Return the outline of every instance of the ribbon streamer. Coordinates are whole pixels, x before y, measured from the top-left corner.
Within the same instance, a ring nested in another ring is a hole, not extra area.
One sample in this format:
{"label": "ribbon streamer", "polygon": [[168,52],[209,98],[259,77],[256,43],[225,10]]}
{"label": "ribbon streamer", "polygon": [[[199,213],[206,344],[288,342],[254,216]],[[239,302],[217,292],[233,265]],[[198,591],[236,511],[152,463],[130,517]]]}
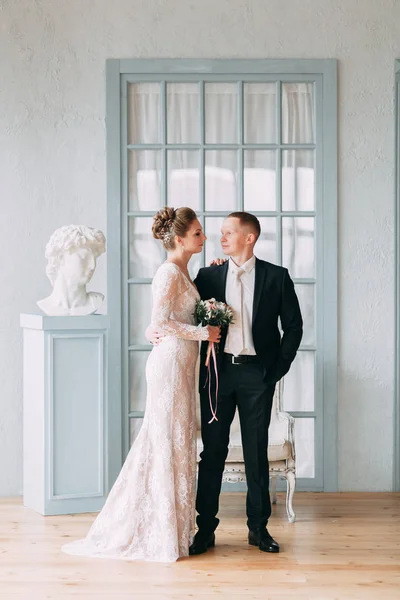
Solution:
{"label": "ribbon streamer", "polygon": [[[212,417],[208,424],[211,424],[214,420],[219,421],[216,415],[218,399],[218,373],[216,355],[215,346],[214,342],[209,342],[205,364],[207,368],[207,376],[206,381],[204,387],[205,388],[208,382],[209,397],[210,409]],[[211,367],[210,362],[211,354],[213,359],[216,381],[216,390],[215,411],[212,406],[211,383]]]}

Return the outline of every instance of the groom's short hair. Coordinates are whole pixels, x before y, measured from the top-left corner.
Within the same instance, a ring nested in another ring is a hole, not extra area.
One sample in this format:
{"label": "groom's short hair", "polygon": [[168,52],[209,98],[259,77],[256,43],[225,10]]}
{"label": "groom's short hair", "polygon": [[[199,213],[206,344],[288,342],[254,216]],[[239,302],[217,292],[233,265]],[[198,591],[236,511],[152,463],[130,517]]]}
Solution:
{"label": "groom's short hair", "polygon": [[261,232],[261,228],[260,223],[257,217],[250,213],[239,211],[228,214],[228,218],[235,218],[239,219],[241,225],[246,225],[250,227],[256,235],[256,239],[260,238],[259,237]]}

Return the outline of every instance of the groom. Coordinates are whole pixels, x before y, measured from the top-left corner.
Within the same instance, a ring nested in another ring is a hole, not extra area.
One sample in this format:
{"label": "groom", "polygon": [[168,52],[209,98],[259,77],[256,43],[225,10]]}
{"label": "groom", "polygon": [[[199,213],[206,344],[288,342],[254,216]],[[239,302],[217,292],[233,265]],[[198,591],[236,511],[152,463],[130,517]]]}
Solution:
{"label": "groom", "polygon": [[[244,459],[248,491],[246,505],[249,544],[257,546],[264,552],[279,552],[279,545],[268,532],[267,525],[271,512],[269,489],[268,434],[275,385],[289,370],[302,338],[302,318],[294,286],[287,269],[258,259],[254,255],[253,250],[261,231],[259,221],[255,216],[245,212],[234,212],[223,222],[221,243],[224,254],[230,258],[223,265],[201,268],[195,282],[202,299],[215,298],[230,305],[234,312],[234,322],[222,337],[218,354],[219,386],[217,415],[218,421],[208,422],[212,418],[206,380],[205,356],[208,342],[202,344],[199,381],[203,450],[200,457],[196,505],[198,530],[189,551],[191,555],[204,553],[215,544],[215,530],[219,522],[217,516],[223,471],[228,452],[230,427],[237,407],[239,414]],[[283,334],[282,339],[277,326],[280,318]]]}

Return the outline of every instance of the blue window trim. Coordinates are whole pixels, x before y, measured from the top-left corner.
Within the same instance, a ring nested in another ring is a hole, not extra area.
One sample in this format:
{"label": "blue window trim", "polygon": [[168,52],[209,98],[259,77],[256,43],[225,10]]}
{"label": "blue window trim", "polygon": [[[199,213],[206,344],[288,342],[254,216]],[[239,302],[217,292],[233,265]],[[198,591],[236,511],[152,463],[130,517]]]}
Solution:
{"label": "blue window trim", "polygon": [[[142,74],[161,78],[167,74],[199,75],[216,74],[237,76],[263,74],[288,75],[295,79],[305,75],[316,76],[316,83],[319,87],[316,101],[323,103],[322,110],[316,111],[320,118],[317,128],[317,144],[323,149],[317,165],[317,196],[322,199],[318,208],[320,222],[324,231],[317,238],[316,252],[323,257],[323,268],[316,304],[324,307],[324,311],[318,311],[317,329],[321,332],[320,354],[323,362],[317,370],[317,389],[323,389],[323,431],[316,432],[316,447],[323,447],[323,482],[313,490],[336,491],[338,486],[337,433],[337,61],[333,59],[300,60],[295,59],[217,60],[187,59],[108,59],[106,63],[107,209],[108,252],[107,257],[108,281],[108,310],[110,317],[108,389],[110,401],[113,438],[115,445],[115,452],[109,460],[109,486],[114,482],[122,463],[124,451],[121,435],[124,426],[122,410],[122,368],[123,361],[121,324],[123,307],[127,306],[127,299],[122,297],[122,258],[126,252],[126,236],[120,234],[124,223],[121,213],[121,196],[124,183],[122,179],[121,128],[123,104],[121,100],[121,81],[124,75]],[[300,479],[298,489],[312,489],[304,483]]]}
{"label": "blue window trim", "polygon": [[395,271],[394,275],[395,281],[395,353],[394,376],[394,434],[393,457],[393,491],[400,491],[400,305],[399,307],[400,299],[400,59],[395,61],[395,158],[396,162],[395,175],[395,242]]}

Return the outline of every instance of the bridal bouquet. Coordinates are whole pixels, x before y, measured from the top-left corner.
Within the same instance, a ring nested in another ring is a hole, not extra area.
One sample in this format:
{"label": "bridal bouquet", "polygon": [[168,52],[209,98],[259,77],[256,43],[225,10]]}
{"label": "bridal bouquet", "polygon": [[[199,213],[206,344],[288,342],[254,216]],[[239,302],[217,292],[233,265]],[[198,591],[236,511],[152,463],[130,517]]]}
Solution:
{"label": "bridal bouquet", "polygon": [[[216,301],[214,297],[208,300],[198,300],[196,303],[194,317],[195,315],[196,324],[200,324],[203,326],[219,326],[223,329],[228,327],[233,321],[233,310],[225,303]],[[209,345],[206,362],[206,366],[208,366],[213,347],[218,351],[218,345],[211,342]]]}
{"label": "bridal bouquet", "polygon": [[[196,323],[205,326],[219,326],[223,329],[228,327],[233,321],[233,311],[227,304],[218,301],[214,298],[207,300],[199,300],[196,302],[194,315]],[[218,345],[213,342],[209,342],[205,364],[208,369],[208,374],[206,384],[209,383],[209,389],[210,407],[213,418],[208,422],[210,423],[214,420],[218,421],[216,414],[216,405],[215,412],[212,406],[211,395],[211,383],[210,362],[211,354],[213,358],[216,380],[216,404],[218,393],[218,375],[216,359],[216,353],[218,350]]]}

